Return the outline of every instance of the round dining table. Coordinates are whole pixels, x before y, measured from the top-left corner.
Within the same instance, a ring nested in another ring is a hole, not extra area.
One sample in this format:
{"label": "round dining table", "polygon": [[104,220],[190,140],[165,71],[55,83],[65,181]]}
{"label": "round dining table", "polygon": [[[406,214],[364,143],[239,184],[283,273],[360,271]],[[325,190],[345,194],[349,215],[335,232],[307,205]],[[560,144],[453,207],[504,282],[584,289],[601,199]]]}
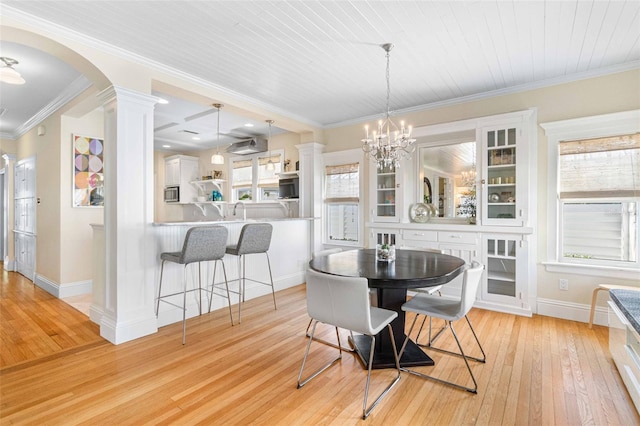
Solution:
{"label": "round dining table", "polygon": [[[311,269],[324,273],[342,276],[367,278],[369,287],[377,291],[377,306],[397,312],[398,316],[391,324],[396,345],[399,351],[405,339],[405,313],[401,309],[406,300],[408,290],[446,284],[463,272],[465,263],[463,259],[448,255],[425,251],[396,249],[396,260],[389,262],[376,260],[376,249],[356,249],[314,257],[309,263]],[[393,349],[389,335],[387,331],[377,334],[376,339],[373,368],[395,368]],[[426,354],[410,339],[400,361],[401,366],[410,366],[433,365],[433,360]],[[362,335],[354,335],[352,343],[364,366],[367,367],[370,349],[370,337]]]}

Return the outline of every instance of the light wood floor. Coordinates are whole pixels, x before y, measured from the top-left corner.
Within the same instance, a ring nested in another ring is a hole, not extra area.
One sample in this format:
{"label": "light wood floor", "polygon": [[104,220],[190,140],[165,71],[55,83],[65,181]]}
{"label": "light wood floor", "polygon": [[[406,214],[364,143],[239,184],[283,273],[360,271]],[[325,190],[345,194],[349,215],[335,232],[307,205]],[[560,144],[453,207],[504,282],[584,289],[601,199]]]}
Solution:
{"label": "light wood floor", "polygon": [[[97,328],[77,325],[83,322],[64,302],[56,301],[13,273],[4,273],[0,306],[3,364],[0,373],[0,424],[92,425],[195,424],[359,424],[366,373],[352,355],[345,353],[343,360],[301,389],[296,389],[296,380],[306,342],[304,332],[307,324],[304,285],[278,292],[279,309],[274,312],[270,296],[246,302],[242,324],[231,327],[225,309],[187,321],[187,346],[181,346],[181,323],[162,328],[157,334],[116,346],[97,338]],[[539,316],[528,318],[474,309],[470,315],[487,354],[488,363],[471,365],[479,383],[479,393],[474,395],[406,374],[366,421],[369,425],[489,425],[640,424],[639,419],[607,350],[608,329],[596,325],[591,331],[586,324]],[[462,360],[435,353],[436,366],[426,370],[464,379]],[[308,368],[313,368],[334,354],[333,349],[317,343]],[[373,373],[372,395],[386,385],[393,372],[383,370]],[[458,330],[468,345],[470,335],[460,323]]]}

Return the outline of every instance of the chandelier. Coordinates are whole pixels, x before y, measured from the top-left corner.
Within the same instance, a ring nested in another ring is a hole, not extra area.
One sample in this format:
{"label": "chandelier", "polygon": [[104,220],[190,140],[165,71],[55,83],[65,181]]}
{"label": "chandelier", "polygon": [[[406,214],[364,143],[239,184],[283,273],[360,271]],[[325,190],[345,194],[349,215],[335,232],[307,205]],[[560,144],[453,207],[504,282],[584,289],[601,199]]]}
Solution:
{"label": "chandelier", "polygon": [[476,179],[476,172],[475,168],[471,168],[470,170],[466,171],[462,171],[461,176],[462,186],[467,187],[471,187],[475,185]]}
{"label": "chandelier", "polygon": [[475,187],[477,175],[476,170],[476,156],[475,141],[472,146],[474,146],[470,154],[472,158],[472,164],[469,170],[461,172],[461,185],[464,187]]}
{"label": "chandelier", "polygon": [[386,81],[387,85],[386,102],[386,114],[385,119],[378,122],[377,128],[370,136],[368,125],[365,126],[365,139],[362,139],[362,150],[372,158],[377,164],[378,169],[386,169],[395,170],[399,165],[401,159],[409,159],[415,148],[414,144],[415,139],[411,137],[412,126],[405,127],[404,121],[401,121],[399,128],[390,118],[390,69],[389,64],[390,52],[394,45],[390,43],[380,45],[386,52]]}

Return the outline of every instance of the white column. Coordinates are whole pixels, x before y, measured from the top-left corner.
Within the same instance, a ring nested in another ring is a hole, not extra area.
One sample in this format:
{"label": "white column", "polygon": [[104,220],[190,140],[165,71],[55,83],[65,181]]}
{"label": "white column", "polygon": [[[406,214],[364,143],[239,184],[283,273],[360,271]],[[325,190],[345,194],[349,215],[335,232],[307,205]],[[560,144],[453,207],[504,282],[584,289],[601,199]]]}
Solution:
{"label": "white column", "polygon": [[104,143],[105,193],[104,221],[105,243],[105,290],[104,311],[100,321],[100,335],[113,343],[118,344],[157,332],[157,322],[154,311],[154,252],[152,231],[153,211],[153,110],[157,98],[152,96],[117,87],[110,87],[98,95],[104,107],[105,121]]}
{"label": "white column", "polygon": [[300,170],[299,174],[300,180],[300,217],[318,218],[312,222],[310,241],[310,245],[312,252],[318,251],[321,247],[322,243],[322,225],[320,220],[322,213],[322,186],[323,164],[322,154],[324,150],[324,145],[314,142],[295,146],[299,151]]}

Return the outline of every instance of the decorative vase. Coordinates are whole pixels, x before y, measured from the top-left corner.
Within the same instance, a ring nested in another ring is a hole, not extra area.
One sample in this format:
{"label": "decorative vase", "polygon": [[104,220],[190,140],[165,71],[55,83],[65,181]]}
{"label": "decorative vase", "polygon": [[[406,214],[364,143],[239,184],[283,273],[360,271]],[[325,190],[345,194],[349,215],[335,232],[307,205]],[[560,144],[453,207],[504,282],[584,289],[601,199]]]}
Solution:
{"label": "decorative vase", "polygon": [[395,245],[383,244],[376,244],[376,257],[377,261],[386,262],[391,262],[395,260],[396,256],[395,249]]}

